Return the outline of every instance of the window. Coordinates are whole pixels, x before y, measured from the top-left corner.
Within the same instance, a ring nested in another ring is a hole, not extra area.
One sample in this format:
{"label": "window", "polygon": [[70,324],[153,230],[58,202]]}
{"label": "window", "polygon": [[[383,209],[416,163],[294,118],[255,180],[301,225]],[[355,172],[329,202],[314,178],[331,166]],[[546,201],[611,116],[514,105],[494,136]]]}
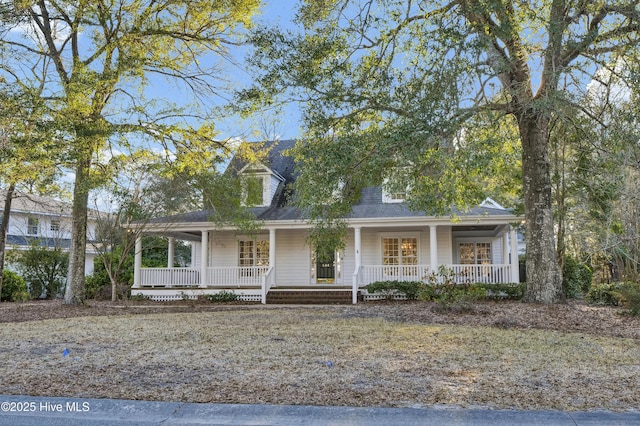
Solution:
{"label": "window", "polygon": [[382,185],[382,203],[400,203],[405,201],[409,193],[410,187],[407,183],[409,178],[406,174],[411,170],[404,168],[397,168],[393,170],[394,178],[385,178]]}
{"label": "window", "polygon": [[469,243],[460,243],[460,264],[492,264],[491,243],[487,242],[480,242],[476,243],[473,242]]}
{"label": "window", "polygon": [[[239,243],[239,266],[242,268],[240,272],[242,276],[253,276],[254,272],[253,267],[269,267],[269,240],[241,240]],[[261,273],[259,270],[258,272],[259,276]]]}
{"label": "window", "polygon": [[60,225],[60,220],[52,219],[50,225],[50,231],[53,232],[59,232],[61,228]]}
{"label": "window", "polygon": [[27,234],[30,235],[38,235],[39,229],[39,222],[37,218],[29,217],[28,219],[27,230]]}
{"label": "window", "polygon": [[264,176],[249,176],[244,179],[243,189],[244,191],[244,204],[247,206],[260,206],[264,205],[264,198],[263,194],[264,190]]}
{"label": "window", "polygon": [[383,243],[382,252],[383,256],[384,274],[393,277],[405,277],[417,275],[417,269],[415,265],[418,265],[418,242],[416,237],[404,237],[402,238],[383,238],[382,245]]}

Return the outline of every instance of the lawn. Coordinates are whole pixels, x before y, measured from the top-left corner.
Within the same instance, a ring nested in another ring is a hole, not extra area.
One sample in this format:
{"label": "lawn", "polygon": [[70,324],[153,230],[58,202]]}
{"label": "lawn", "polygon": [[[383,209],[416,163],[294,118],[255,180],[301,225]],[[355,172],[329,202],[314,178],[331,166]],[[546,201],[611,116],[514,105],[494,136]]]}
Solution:
{"label": "lawn", "polygon": [[[439,311],[434,304],[414,303],[319,307],[203,306],[181,306],[167,310],[127,307],[94,317],[90,308],[68,318],[37,319],[0,323],[0,377],[0,393],[14,394],[204,402],[416,407],[449,404],[471,407],[580,410],[602,408],[616,410],[637,409],[640,405],[640,346],[637,318],[626,317],[611,308],[594,308],[583,306],[539,307],[514,303],[477,305],[472,311],[459,312]],[[3,303],[0,314],[8,315],[10,304]],[[619,331],[607,327],[606,321],[620,324]],[[590,328],[588,322],[602,321]],[[558,323],[568,322],[564,330]],[[546,317],[549,327],[542,326]]]}

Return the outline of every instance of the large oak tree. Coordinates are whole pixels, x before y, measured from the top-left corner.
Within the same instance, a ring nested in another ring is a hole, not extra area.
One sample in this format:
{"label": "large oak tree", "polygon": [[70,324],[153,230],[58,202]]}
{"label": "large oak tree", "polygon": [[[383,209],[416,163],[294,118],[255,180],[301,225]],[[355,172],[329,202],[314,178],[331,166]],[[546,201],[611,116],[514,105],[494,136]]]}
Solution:
{"label": "large oak tree", "polygon": [[18,80],[22,85],[40,88],[47,105],[49,117],[67,146],[67,165],[75,173],[72,234],[68,283],[65,298],[66,303],[81,303],[84,298],[84,273],[88,194],[99,182],[98,154],[110,145],[116,150],[125,151],[147,140],[162,145],[167,151],[167,159],[180,168],[210,167],[226,146],[216,140],[209,107],[220,82],[220,58],[229,58],[228,48],[237,45],[260,4],[259,0],[184,1],[166,0],[40,0],[36,1],[2,0],[0,4],[0,76],[8,85]]}
{"label": "large oak tree", "polygon": [[549,150],[550,122],[567,110],[592,118],[594,126],[600,125],[587,106],[578,102],[599,69],[614,65],[620,57],[636,57],[640,40],[640,11],[638,0],[538,0],[526,1],[488,0],[421,1],[407,0],[303,0],[296,19],[302,26],[300,31],[283,31],[266,27],[255,33],[256,54],[253,61],[260,85],[243,92],[240,98],[251,106],[272,105],[279,96],[304,102],[307,134],[297,153],[304,166],[297,196],[318,216],[332,216],[326,202],[337,188],[344,192],[340,204],[347,206],[356,200],[361,186],[380,182],[400,189],[411,187],[411,204],[420,209],[444,211],[448,206],[478,202],[486,179],[501,173],[495,162],[513,152],[502,150],[504,139],[486,137],[481,145],[471,145],[468,137],[471,128],[484,125],[487,135],[505,125],[516,127],[521,145],[521,177],[523,185],[527,248],[527,302],[555,303],[562,300],[562,286],[555,249],[551,191]]}

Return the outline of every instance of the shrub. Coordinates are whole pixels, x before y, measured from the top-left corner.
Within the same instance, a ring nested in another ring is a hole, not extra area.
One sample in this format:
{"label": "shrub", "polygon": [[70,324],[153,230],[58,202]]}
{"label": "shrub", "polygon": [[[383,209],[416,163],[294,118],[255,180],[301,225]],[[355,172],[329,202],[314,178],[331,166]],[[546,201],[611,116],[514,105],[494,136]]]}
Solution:
{"label": "shrub", "polygon": [[69,255],[59,247],[50,248],[45,246],[41,246],[41,240],[34,240],[27,250],[15,252],[13,254],[13,259],[25,280],[31,297],[36,298],[44,297],[48,299],[58,297],[61,293],[65,285],[67,273]]}
{"label": "shrub", "polygon": [[395,295],[405,295],[408,300],[419,299],[425,301],[436,301],[443,304],[454,303],[468,303],[489,298],[500,299],[521,299],[524,293],[525,283],[502,283],[498,284],[476,283],[458,283],[454,271],[442,265],[437,272],[433,272],[426,277],[424,282],[418,281],[377,281],[366,286],[367,291],[371,293],[380,293],[392,299]]}
{"label": "shrub", "polygon": [[519,300],[523,297],[526,284],[524,283],[477,283],[474,285],[484,288],[487,293],[486,297],[490,299],[502,299]]}
{"label": "shrub", "polygon": [[102,276],[102,275],[94,272],[94,274],[89,276],[85,277],[85,297],[88,299],[101,299],[102,297],[103,289],[108,288],[110,289],[110,284],[107,278],[106,283]]}
{"label": "shrub", "polygon": [[617,306],[623,306],[628,309],[630,314],[635,315],[640,314],[640,283],[630,282],[623,282],[621,283],[602,284],[593,286],[587,295],[587,301],[592,304],[610,305]]}
{"label": "shrub", "polygon": [[209,301],[217,303],[221,303],[230,302],[238,300],[238,295],[232,292],[226,291],[225,292],[224,290],[217,293],[208,295],[206,296]]}
{"label": "shrub", "polygon": [[400,281],[395,280],[391,281],[377,281],[366,286],[368,292],[373,293],[381,293],[387,296],[387,298],[391,298],[396,294],[405,295],[407,299],[412,300],[417,299],[424,288],[424,283],[417,281]]}
{"label": "shrub", "polygon": [[566,256],[563,269],[563,290],[565,297],[572,298],[579,297],[587,293],[591,287],[592,279],[592,269],[587,264],[580,262],[575,258],[571,256]]}
{"label": "shrub", "polygon": [[624,286],[620,289],[620,293],[622,297],[623,306],[628,309],[631,315],[636,316],[640,313],[640,284],[636,283],[629,283],[629,285]]}
{"label": "shrub", "polygon": [[586,296],[587,302],[591,304],[605,305],[620,306],[622,301],[622,296],[620,293],[620,289],[625,283],[607,283],[605,284],[600,284],[592,286]]}
{"label": "shrub", "polygon": [[24,301],[29,299],[29,294],[27,291],[26,281],[20,276],[14,272],[4,269],[2,275],[3,279],[2,286],[2,291],[0,296],[0,300],[7,301]]}

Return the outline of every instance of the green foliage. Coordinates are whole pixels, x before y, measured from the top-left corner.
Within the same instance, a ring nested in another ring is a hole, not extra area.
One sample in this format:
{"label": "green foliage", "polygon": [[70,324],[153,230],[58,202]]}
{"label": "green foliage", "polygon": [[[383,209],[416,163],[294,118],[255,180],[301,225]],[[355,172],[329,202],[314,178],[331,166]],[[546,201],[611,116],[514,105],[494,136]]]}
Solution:
{"label": "green foliage", "polygon": [[32,298],[38,298],[43,297],[49,299],[59,297],[66,283],[69,254],[65,252],[59,247],[55,247],[51,248],[42,246],[40,240],[34,240],[27,250],[12,252],[11,257],[16,264],[27,284],[29,292]]}
{"label": "green foliage", "polygon": [[319,221],[314,228],[312,228],[307,238],[309,245],[314,248],[316,260],[320,262],[328,262],[333,261],[336,251],[344,249],[347,229],[345,221],[336,220],[338,221]]}
{"label": "green foliage", "polygon": [[634,283],[633,284],[622,287],[619,291],[622,297],[623,306],[628,309],[631,315],[636,316],[640,313],[640,283]]}
{"label": "green foliage", "polygon": [[404,295],[409,300],[415,300],[422,292],[426,291],[428,287],[424,285],[424,283],[417,281],[399,281],[396,280],[392,281],[376,281],[366,286],[367,291],[370,293],[381,293],[391,300],[396,294]]}
{"label": "green foliage", "polygon": [[[54,141],[64,153],[64,166],[75,171],[72,252],[85,252],[86,246],[86,229],[88,192],[117,176],[104,160],[103,152],[132,152],[152,141],[157,144],[173,170],[190,173],[215,168],[231,150],[218,136],[211,117],[212,98],[218,95],[222,64],[228,48],[241,42],[261,4],[260,0],[140,2],[82,2],[63,0],[56,2],[3,2],[0,8],[0,33],[7,34],[20,25],[32,29],[10,37],[0,37],[0,51],[3,66],[0,72],[2,87],[19,87],[38,101],[29,103],[42,105],[45,126],[58,138]],[[68,303],[81,303],[84,296],[84,275],[82,265],[73,262],[69,275],[69,287],[65,298]],[[184,97],[177,100],[158,92],[149,97],[150,76],[158,73],[185,90]],[[23,108],[12,108],[11,114],[0,114],[14,119],[13,127],[22,126],[24,118],[15,114]],[[29,165],[28,170],[33,176],[43,169]],[[18,128],[18,134],[27,133]]]}
{"label": "green foliage", "polygon": [[2,273],[3,278],[2,287],[2,292],[0,300],[5,301],[23,301],[29,299],[29,294],[27,291],[27,286],[25,280],[20,276],[14,272],[5,269]]}
{"label": "green foliage", "polygon": [[492,299],[502,299],[519,300],[523,298],[525,287],[525,283],[497,283],[493,284],[483,283],[478,283],[474,285],[485,289],[487,294],[487,298]]}
{"label": "green foliage", "polygon": [[580,262],[575,258],[571,256],[566,256],[563,269],[563,289],[565,297],[574,298],[581,296],[588,293],[592,282],[592,270],[589,265]]}
{"label": "green foliage", "polygon": [[142,294],[135,294],[137,295],[130,296],[129,299],[133,301],[143,301],[152,300],[151,296],[146,295]]}
{"label": "green foliage", "polygon": [[634,282],[617,282],[619,283],[597,284],[592,286],[587,295],[586,299],[589,303],[601,305],[623,306],[634,316],[640,314],[640,283]]}
{"label": "green foliage", "polygon": [[621,300],[622,298],[619,292],[620,288],[626,283],[608,283],[606,284],[594,284],[590,289],[586,296],[587,302],[591,304],[604,305],[610,305],[617,306],[621,304]]}
{"label": "green foliage", "polygon": [[499,283],[495,284],[479,283],[458,283],[452,270],[443,266],[437,273],[433,273],[421,281],[376,281],[366,286],[367,291],[371,293],[380,293],[391,299],[398,295],[404,296],[409,300],[419,299],[425,301],[435,301],[444,305],[455,304],[466,304],[480,300],[490,299],[511,299],[518,300],[522,298],[525,287],[524,283]]}
{"label": "green foliage", "polygon": [[98,263],[97,259],[94,263],[94,273],[90,275],[85,278],[85,295],[86,299],[101,299],[103,294],[107,291],[104,289],[110,288],[110,282],[108,277],[104,271],[104,267],[102,272],[96,270]]}
{"label": "green foliage", "polygon": [[219,303],[223,303],[232,302],[237,300],[240,298],[235,293],[223,290],[217,293],[207,295],[206,297],[210,302]]}

